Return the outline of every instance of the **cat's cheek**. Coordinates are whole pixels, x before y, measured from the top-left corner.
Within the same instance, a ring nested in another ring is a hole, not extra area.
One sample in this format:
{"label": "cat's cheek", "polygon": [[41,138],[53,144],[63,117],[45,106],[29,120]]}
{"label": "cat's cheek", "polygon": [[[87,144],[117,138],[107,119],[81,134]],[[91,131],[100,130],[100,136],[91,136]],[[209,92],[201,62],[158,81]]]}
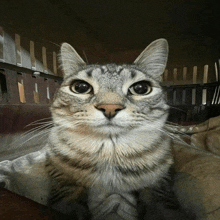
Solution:
{"label": "cat's cheek", "polygon": [[93,110],[92,115],[93,115],[93,119],[94,117],[97,123],[100,121],[100,120],[104,122],[106,119],[106,118],[102,112],[101,111]]}
{"label": "cat's cheek", "polygon": [[119,112],[113,119],[113,122],[116,122],[116,124],[121,124],[121,122],[126,123],[130,123],[130,120],[132,120],[131,116],[131,112],[129,111],[124,110],[124,111]]}

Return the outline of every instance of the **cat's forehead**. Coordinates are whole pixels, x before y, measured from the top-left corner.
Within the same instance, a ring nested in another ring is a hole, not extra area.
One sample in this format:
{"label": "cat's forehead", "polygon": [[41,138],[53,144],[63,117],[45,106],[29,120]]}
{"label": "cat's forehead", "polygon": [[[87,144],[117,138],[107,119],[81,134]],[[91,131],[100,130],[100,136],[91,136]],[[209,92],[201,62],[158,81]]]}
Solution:
{"label": "cat's forehead", "polygon": [[98,80],[104,79],[115,80],[120,80],[118,81],[129,79],[133,79],[137,77],[142,78],[146,78],[146,73],[144,73],[140,70],[136,68],[131,65],[127,65],[123,64],[124,65],[111,64],[108,64],[104,65],[94,65],[88,66],[84,69],[78,72],[77,75],[77,76],[82,77],[86,77],[91,78],[91,77]]}

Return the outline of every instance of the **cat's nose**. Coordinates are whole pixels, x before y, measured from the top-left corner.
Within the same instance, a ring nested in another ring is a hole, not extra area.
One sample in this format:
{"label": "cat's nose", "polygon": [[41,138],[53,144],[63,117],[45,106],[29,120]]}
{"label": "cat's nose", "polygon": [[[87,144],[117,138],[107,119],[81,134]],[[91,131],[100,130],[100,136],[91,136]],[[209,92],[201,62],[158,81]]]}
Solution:
{"label": "cat's nose", "polygon": [[125,106],[117,104],[102,104],[95,107],[97,108],[97,109],[103,112],[104,115],[109,119],[113,118],[119,111],[125,108]]}

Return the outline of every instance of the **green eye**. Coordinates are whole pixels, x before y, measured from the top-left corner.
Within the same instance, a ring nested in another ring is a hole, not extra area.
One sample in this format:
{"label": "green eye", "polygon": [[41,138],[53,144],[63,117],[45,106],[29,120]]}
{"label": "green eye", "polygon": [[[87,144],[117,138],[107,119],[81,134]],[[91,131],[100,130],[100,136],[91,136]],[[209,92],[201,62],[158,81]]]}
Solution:
{"label": "green eye", "polygon": [[77,81],[73,81],[73,82],[70,86],[70,90],[75,93],[80,94],[86,94],[91,93],[93,89],[91,85],[88,83],[82,80],[75,80]]}
{"label": "green eye", "polygon": [[141,81],[134,83],[129,89],[130,94],[135,95],[145,95],[149,94],[152,90],[152,85],[151,87],[150,82],[146,81]]}

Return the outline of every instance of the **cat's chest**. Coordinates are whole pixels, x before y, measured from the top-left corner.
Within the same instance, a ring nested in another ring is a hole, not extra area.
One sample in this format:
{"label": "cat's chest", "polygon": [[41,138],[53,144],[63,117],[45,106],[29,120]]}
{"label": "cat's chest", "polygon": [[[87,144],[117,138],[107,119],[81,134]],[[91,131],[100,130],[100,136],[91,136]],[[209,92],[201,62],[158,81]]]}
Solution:
{"label": "cat's chest", "polygon": [[97,171],[95,172],[93,176],[94,178],[94,185],[98,184],[96,185],[110,186],[118,188],[120,187],[120,182],[121,176],[118,172],[115,166],[107,164],[105,167],[98,167]]}
{"label": "cat's chest", "polygon": [[[155,146],[152,136],[145,138],[137,138],[137,135],[132,134],[122,138],[119,137],[106,139],[89,137],[85,139],[80,139],[69,137],[69,140],[68,144],[59,145],[59,152],[65,154],[68,160],[63,160],[61,166],[67,177],[72,176],[74,180],[87,187],[98,186],[115,190],[135,190],[141,187],[144,187],[160,175],[156,165],[162,166],[163,158],[166,153],[165,146],[162,147],[158,142]],[[161,164],[157,164],[158,158],[161,162]],[[74,143],[71,147],[69,143]]]}

